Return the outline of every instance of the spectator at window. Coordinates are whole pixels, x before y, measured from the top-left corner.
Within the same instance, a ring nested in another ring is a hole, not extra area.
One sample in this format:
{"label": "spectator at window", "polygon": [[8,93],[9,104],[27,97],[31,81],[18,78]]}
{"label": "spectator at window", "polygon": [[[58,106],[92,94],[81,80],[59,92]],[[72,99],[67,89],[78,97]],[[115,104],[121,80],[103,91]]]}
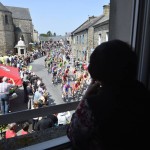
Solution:
{"label": "spectator at window", "polygon": [[67,131],[67,134],[76,149],[97,150],[108,150],[113,149],[117,150],[136,149],[142,149],[145,145],[147,138],[146,133],[147,132],[143,131],[145,127],[144,117],[145,119],[144,109],[148,102],[150,98],[149,93],[142,83],[136,80],[137,64],[137,58],[131,47],[126,43],[122,41],[118,40],[111,40],[113,41],[106,42],[96,47],[96,48],[90,57],[90,63],[88,67],[89,72],[92,78],[92,81],[72,117],[71,122]]}

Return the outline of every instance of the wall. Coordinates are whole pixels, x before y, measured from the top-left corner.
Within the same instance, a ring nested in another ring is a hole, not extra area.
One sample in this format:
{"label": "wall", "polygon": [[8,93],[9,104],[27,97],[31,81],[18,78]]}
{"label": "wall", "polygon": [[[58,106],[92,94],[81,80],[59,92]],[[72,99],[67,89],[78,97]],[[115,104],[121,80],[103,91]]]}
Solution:
{"label": "wall", "polygon": [[67,125],[62,126],[56,127],[55,127],[40,131],[35,132],[25,135],[21,136],[17,136],[13,138],[5,139],[0,140],[0,150],[5,150],[7,149],[14,150],[29,146],[36,144],[41,144],[39,143],[43,142],[57,138],[63,136],[65,136],[67,131]]}
{"label": "wall", "polygon": [[91,53],[91,49],[93,49],[94,39],[93,40],[94,36],[94,28],[92,27],[91,26],[88,30],[88,43],[87,56],[87,61],[89,61],[89,58]]}
{"label": "wall", "polygon": [[[19,27],[24,37],[24,41],[27,46],[28,48],[28,46],[31,41],[31,33],[33,32],[32,25],[32,21],[28,20],[25,20],[13,19],[14,25],[17,27]],[[17,41],[19,40],[18,38]]]}
{"label": "wall", "polygon": [[99,34],[101,34],[101,38],[102,42],[105,42],[106,40],[106,33],[110,32],[109,31],[108,28],[109,30],[109,24],[108,23],[103,25],[102,25],[95,28],[94,31],[94,47],[95,49],[98,45],[99,38]]}
{"label": "wall", "polygon": [[[85,31],[78,33],[73,36],[72,45],[73,54],[77,60],[79,58],[81,61],[83,58],[83,50],[87,50],[88,46],[88,34],[87,30],[83,30]],[[81,42],[79,42],[80,40],[79,41],[80,37],[79,39],[80,35],[82,37],[84,34],[84,44],[81,39]],[[76,38],[78,35],[78,42],[77,44]],[[74,42],[75,40],[75,44]]]}
{"label": "wall", "polygon": [[[8,12],[2,12],[1,10],[0,15],[0,52],[1,54],[5,54],[6,50],[7,51],[13,50],[14,46],[14,28],[12,20],[12,14]],[[8,24],[5,23],[5,15],[7,15],[8,20]]]}
{"label": "wall", "polygon": [[122,40],[126,42],[131,43],[132,39],[133,24],[134,18],[133,20],[134,15],[133,10],[134,12],[134,4],[135,0],[126,0],[122,1],[118,0],[111,0],[110,3],[110,25],[109,29],[110,33],[109,40],[118,39]]}
{"label": "wall", "polygon": [[37,31],[33,31],[33,42],[39,42],[38,32]]}

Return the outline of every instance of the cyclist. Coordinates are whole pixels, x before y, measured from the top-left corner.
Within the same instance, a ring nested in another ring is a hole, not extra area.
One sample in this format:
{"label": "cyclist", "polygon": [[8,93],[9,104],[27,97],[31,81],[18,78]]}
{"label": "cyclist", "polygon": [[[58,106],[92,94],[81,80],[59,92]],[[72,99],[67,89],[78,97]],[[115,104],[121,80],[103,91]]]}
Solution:
{"label": "cyclist", "polygon": [[52,75],[53,73],[52,80],[53,85],[56,80],[57,83],[57,67],[55,63],[54,66],[52,69]]}
{"label": "cyclist", "polygon": [[63,86],[68,80],[68,75],[64,73],[63,72],[62,78],[62,82],[61,87],[63,87]]}
{"label": "cyclist", "polygon": [[62,94],[62,98],[67,99],[69,94],[69,91],[71,93],[69,90],[71,90],[70,82],[66,82],[66,84],[64,84]]}
{"label": "cyclist", "polygon": [[72,86],[72,97],[74,98],[75,95],[80,88],[80,81],[75,81],[73,85]]}

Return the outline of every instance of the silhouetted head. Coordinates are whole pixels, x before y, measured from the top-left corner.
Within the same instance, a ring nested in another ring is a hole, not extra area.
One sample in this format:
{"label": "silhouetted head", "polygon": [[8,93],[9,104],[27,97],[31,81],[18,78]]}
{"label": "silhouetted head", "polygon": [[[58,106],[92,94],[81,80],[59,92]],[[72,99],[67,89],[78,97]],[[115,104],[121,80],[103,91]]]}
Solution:
{"label": "silhouetted head", "polygon": [[96,80],[100,81],[103,83],[111,84],[114,83],[119,83],[123,81],[125,81],[132,80],[136,78],[137,66],[137,58],[135,53],[133,52],[131,47],[126,43],[122,41],[118,40],[113,40],[111,41],[105,42],[98,46],[96,48],[90,57],[90,62],[88,68],[90,74],[93,79]]}

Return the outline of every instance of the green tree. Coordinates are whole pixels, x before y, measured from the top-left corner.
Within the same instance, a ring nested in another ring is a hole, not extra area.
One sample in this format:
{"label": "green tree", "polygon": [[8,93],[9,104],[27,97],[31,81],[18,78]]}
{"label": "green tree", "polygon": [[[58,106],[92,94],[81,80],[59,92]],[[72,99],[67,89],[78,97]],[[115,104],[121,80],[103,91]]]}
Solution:
{"label": "green tree", "polygon": [[56,35],[55,31],[53,36],[55,37]]}
{"label": "green tree", "polygon": [[40,35],[40,36],[47,37],[48,37],[48,35],[43,33],[41,34]]}
{"label": "green tree", "polygon": [[47,33],[48,37],[52,37],[53,36],[51,32],[52,31],[48,31]]}

